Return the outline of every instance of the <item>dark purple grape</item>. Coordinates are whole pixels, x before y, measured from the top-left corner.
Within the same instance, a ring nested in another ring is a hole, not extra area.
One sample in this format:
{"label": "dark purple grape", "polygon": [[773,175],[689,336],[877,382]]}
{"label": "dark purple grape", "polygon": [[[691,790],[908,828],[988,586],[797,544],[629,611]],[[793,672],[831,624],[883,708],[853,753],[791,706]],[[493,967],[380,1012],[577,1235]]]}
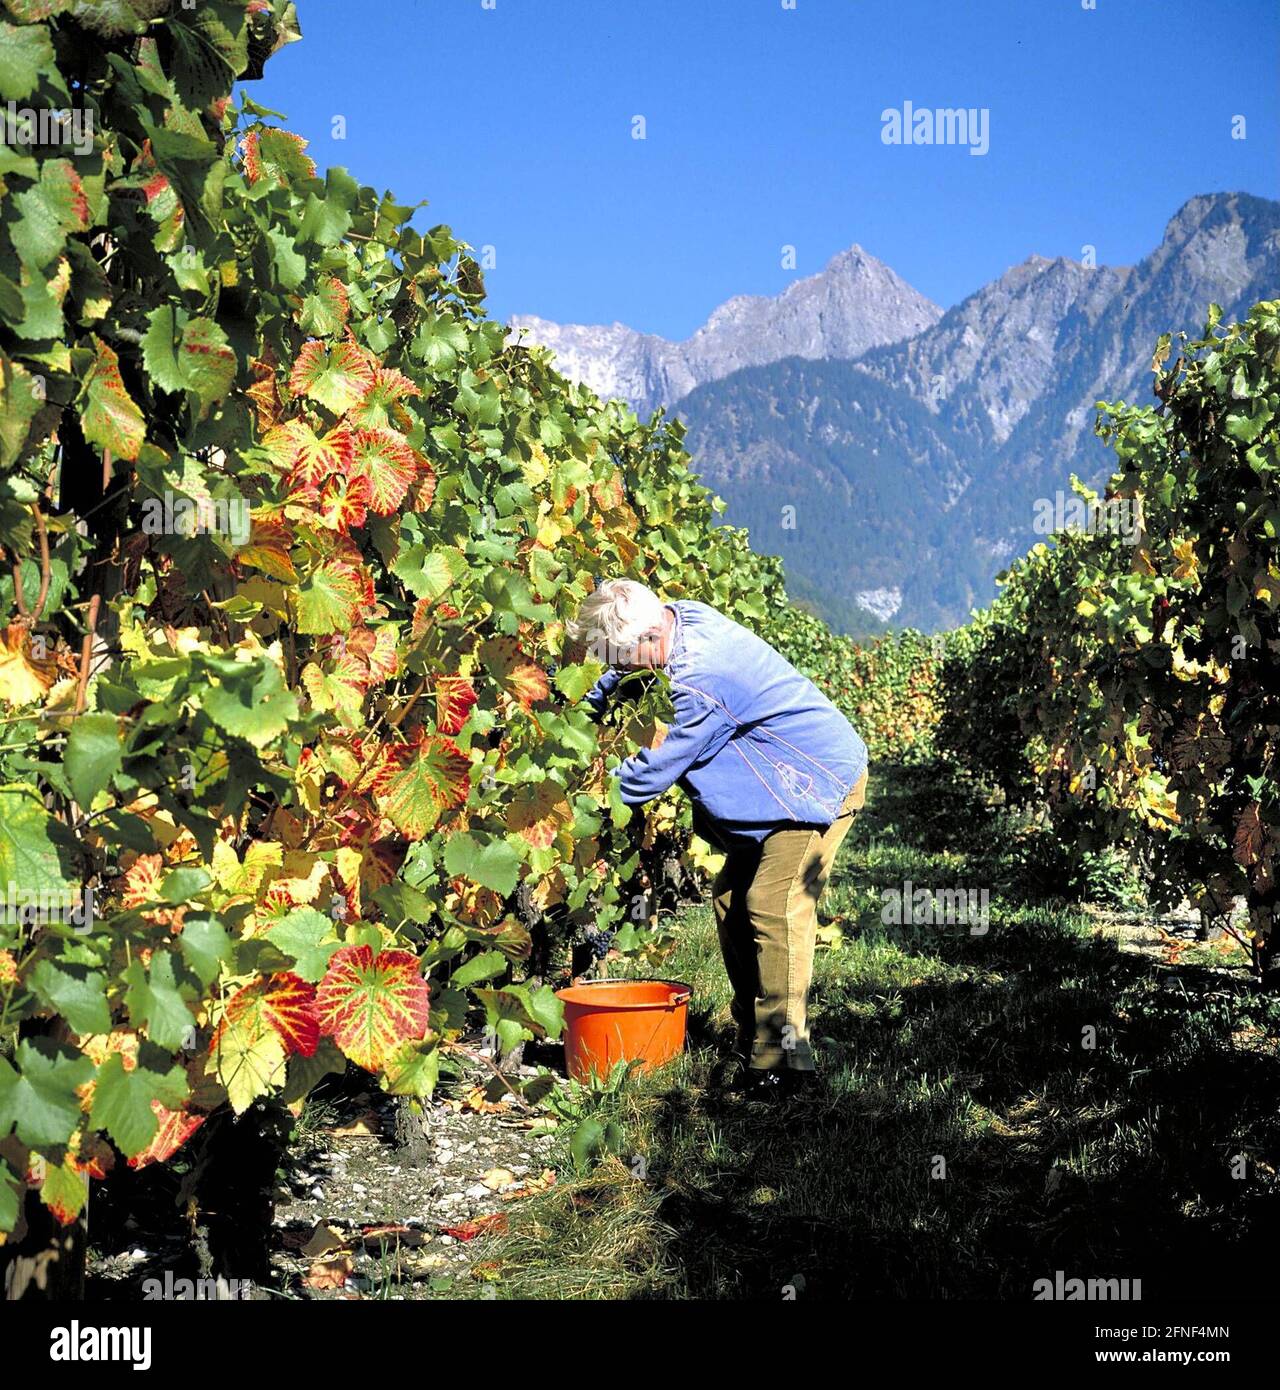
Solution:
{"label": "dark purple grape", "polygon": [[600,931],[595,929],[587,929],[583,935],[584,943],[589,947],[595,959],[604,959],[611,947],[613,933]]}

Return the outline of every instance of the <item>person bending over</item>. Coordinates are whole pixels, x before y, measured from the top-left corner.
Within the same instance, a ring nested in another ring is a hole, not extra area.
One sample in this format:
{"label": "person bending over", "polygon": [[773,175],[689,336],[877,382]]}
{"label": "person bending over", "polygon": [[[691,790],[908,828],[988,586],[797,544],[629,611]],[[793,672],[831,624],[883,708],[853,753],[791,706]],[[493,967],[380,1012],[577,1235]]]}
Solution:
{"label": "person bending over", "polygon": [[778,1093],[796,1090],[815,1071],[806,1015],[820,900],[837,851],[865,800],[868,758],[862,738],[833,703],[765,641],[704,603],[682,600],[667,603],[645,586],[627,579],[602,581],[567,627],[568,636],[611,667],[584,698],[596,717],[602,715],[625,673],[659,669],[668,676],[675,719],[658,748],[641,750],[614,769],[623,802],[638,807],[678,784],[693,801],[695,830],[726,854],[712,889],[719,940],[732,991],[737,1043],[721,1074],[751,1090]]}

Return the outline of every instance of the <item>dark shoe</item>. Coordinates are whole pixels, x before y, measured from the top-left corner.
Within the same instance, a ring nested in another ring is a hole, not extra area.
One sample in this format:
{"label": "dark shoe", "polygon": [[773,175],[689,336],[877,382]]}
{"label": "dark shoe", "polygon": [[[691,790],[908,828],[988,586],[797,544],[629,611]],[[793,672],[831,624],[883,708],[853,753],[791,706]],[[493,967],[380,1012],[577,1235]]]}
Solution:
{"label": "dark shoe", "polygon": [[709,1076],[708,1089],[717,1092],[730,1092],[740,1090],[747,1067],[745,1058],[737,1053],[733,1052],[719,1059],[712,1068]]}

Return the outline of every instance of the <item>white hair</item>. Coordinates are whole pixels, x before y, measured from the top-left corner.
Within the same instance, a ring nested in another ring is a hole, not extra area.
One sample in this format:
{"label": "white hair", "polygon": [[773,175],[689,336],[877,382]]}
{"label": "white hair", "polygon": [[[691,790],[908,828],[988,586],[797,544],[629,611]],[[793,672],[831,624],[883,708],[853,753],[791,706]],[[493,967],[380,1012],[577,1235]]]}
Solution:
{"label": "white hair", "polygon": [[634,649],[643,639],[660,633],[664,624],[665,606],[658,595],[641,583],[627,579],[612,579],[602,582],[581,606],[577,618],[566,623],[566,632],[570,639],[597,652],[612,653]]}

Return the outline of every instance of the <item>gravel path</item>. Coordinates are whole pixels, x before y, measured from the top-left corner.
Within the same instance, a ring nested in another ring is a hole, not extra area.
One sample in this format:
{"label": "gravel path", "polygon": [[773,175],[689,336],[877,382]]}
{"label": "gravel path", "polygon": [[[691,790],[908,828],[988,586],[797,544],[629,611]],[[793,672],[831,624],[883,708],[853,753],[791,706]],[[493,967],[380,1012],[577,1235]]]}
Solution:
{"label": "gravel path", "polygon": [[[273,1214],[269,1240],[271,1279],[263,1286],[243,1284],[220,1292],[210,1284],[191,1296],[267,1298],[421,1298],[447,1294],[461,1280],[484,1280],[483,1234],[501,1227],[512,1203],[556,1180],[547,1163],[553,1136],[532,1132],[540,1122],[510,1103],[493,1103],[463,1086],[455,1091],[467,1099],[437,1099],[425,1105],[425,1127],[432,1140],[422,1163],[410,1163],[395,1143],[396,1101],[376,1090],[352,1089],[307,1115],[282,1159],[272,1199]],[[110,1233],[90,1227],[90,1298],[129,1301],[146,1299],[150,1282],[191,1272],[193,1241],[187,1216],[171,1203],[152,1201]]]}

